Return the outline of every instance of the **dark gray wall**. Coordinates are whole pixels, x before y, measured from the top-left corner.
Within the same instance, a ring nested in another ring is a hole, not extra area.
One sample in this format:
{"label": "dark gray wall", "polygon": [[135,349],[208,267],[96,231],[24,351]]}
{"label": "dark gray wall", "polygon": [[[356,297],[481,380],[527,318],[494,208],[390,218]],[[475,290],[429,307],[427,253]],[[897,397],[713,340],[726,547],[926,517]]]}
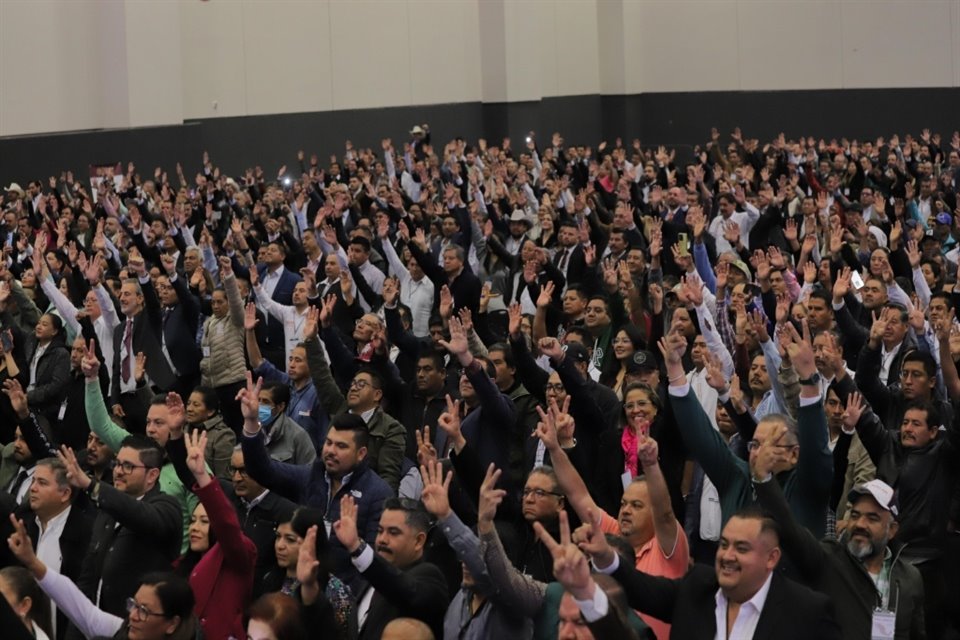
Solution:
{"label": "dark gray wall", "polygon": [[919,133],[924,126],[948,136],[960,126],[960,88],[933,88],[925,89],[835,90],[764,92],[665,93],[624,96],[575,96],[550,98],[537,102],[488,104],[475,103],[213,119],[191,121],[179,126],[55,134],[0,139],[0,180],[5,186],[12,181],[23,182],[56,174],[68,168],[85,177],[88,164],[135,161],[142,175],[151,174],[157,164],[172,172],[177,161],[182,162],[188,176],[199,168],[201,153],[208,149],[216,164],[232,175],[259,163],[269,176],[283,164],[295,166],[297,149],[319,153],[324,167],[331,153],[341,154],[348,137],[358,146],[379,148],[381,138],[390,137],[399,145],[414,124],[429,122],[439,143],[458,135],[472,141],[485,136],[493,145],[509,134],[516,149],[522,146],[525,133],[533,129],[544,142],[553,131],[561,131],[568,143],[592,144],[622,136],[626,145],[637,136],[646,144],[665,144],[689,148],[706,140],[713,125],[726,132],[739,125],[747,136],[768,140],[782,131],[789,136],[869,138],[907,132]]}

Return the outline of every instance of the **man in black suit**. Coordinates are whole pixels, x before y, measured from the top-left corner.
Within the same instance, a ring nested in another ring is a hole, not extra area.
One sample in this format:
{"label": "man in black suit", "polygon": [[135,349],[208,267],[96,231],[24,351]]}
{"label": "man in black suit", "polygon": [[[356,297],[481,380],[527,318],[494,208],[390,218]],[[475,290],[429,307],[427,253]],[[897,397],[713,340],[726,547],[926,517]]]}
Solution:
{"label": "man in black suit", "polygon": [[583,278],[587,268],[584,249],[580,244],[579,229],[576,223],[571,220],[565,220],[560,223],[557,235],[558,248],[552,262],[562,274],[567,284],[579,284]]}
{"label": "man in black suit", "polygon": [[[677,640],[710,640],[716,637],[761,640],[841,639],[842,635],[834,618],[832,603],[827,596],[808,589],[775,572],[781,556],[778,524],[753,506],[733,514],[722,531],[714,569],[697,564],[681,579],[658,578],[637,571],[634,567],[622,564],[599,530],[599,523],[591,527],[588,540],[580,546],[592,555],[595,566],[603,573],[610,574],[623,585],[631,608],[671,623],[671,638]],[[601,604],[596,597],[591,604]]]}
{"label": "man in black suit", "polygon": [[296,508],[296,504],[274,492],[268,490],[247,474],[243,453],[239,444],[232,453],[230,468],[231,483],[222,482],[225,492],[237,510],[243,532],[257,546],[257,559],[254,585],[260,585],[265,574],[276,566],[274,547],[277,526],[281,523],[290,521]]}
{"label": "man in black suit", "polygon": [[119,298],[121,321],[114,334],[114,355],[111,394],[112,413],[123,420],[128,430],[141,433],[146,422],[146,411],[136,396],[135,360],[138,353],[146,355],[146,374],[154,385],[164,391],[173,389],[177,381],[163,353],[158,333],[153,327],[144,311],[145,300],[142,285],[149,280],[142,255],[133,254],[129,260],[129,269],[139,277],[124,281],[121,287]]}
{"label": "man in black suit", "polygon": [[152,571],[166,571],[180,552],[183,523],[180,504],[177,499],[160,492],[159,478],[165,452],[151,439],[141,435],[132,435],[123,440],[114,470],[114,487],[92,479],[82,471],[73,453],[61,454],[70,484],[88,495],[99,511],[94,524],[90,544],[77,585],[102,611],[123,617],[126,612],[126,599],[134,595],[142,575]]}
{"label": "man in black suit", "polygon": [[352,497],[346,494],[341,500],[340,519],[333,525],[336,536],[351,555],[353,564],[370,586],[367,592],[358,594],[359,640],[379,640],[388,622],[399,617],[408,617],[420,620],[427,624],[436,638],[443,637],[443,620],[449,600],[447,584],[443,574],[437,566],[422,560],[431,518],[420,502],[395,497],[384,501],[376,543],[376,552],[359,536],[356,523],[357,508]]}
{"label": "man in black suit", "polygon": [[[45,458],[38,461],[29,493],[29,501],[15,510],[17,518],[23,521],[37,555],[46,566],[75,581],[79,578],[83,561],[88,548],[95,514],[86,497],[68,483],[65,466],[56,458]],[[55,637],[60,640],[64,639],[69,622],[64,613],[58,609],[55,624]],[[0,506],[3,517],[0,536],[7,537],[13,532],[9,519],[9,505]]]}
{"label": "man in black suit", "polygon": [[163,254],[160,259],[166,274],[157,277],[155,286],[149,281],[142,284],[146,311],[152,327],[160,338],[163,355],[177,377],[176,391],[184,398],[188,398],[199,382],[201,353],[197,340],[201,311],[199,302],[189,289],[186,278],[178,277],[175,260],[170,256]]}

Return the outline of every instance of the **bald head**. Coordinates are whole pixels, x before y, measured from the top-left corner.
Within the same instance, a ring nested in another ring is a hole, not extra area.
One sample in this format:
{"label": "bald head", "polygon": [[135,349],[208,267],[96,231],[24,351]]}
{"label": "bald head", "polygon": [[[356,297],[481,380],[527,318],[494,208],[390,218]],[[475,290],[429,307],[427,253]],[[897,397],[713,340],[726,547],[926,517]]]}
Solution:
{"label": "bald head", "polygon": [[435,637],[430,628],[422,621],[411,618],[398,618],[391,621],[385,628],[381,636],[381,640],[435,640]]}

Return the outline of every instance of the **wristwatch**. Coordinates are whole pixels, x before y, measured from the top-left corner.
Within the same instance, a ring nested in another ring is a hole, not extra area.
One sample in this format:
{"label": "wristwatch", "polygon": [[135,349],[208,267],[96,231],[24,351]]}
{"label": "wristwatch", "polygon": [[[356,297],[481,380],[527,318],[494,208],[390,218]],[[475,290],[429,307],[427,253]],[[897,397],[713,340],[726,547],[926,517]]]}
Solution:
{"label": "wristwatch", "polygon": [[821,377],[819,373],[815,371],[812,375],[807,378],[798,380],[802,385],[818,385],[821,379]]}
{"label": "wristwatch", "polygon": [[365,551],[367,547],[367,543],[361,539],[358,547],[353,551],[349,553],[352,558],[358,558]]}

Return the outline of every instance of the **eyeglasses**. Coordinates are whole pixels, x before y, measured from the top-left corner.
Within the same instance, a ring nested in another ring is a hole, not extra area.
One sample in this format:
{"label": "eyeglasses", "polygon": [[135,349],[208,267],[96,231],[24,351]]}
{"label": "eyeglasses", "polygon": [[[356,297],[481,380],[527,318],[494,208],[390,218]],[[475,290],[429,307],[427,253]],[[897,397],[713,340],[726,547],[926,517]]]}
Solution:
{"label": "eyeglasses", "polygon": [[[762,443],[756,440],[752,440],[748,442],[747,447],[749,451],[755,451],[759,449],[762,445]],[[783,449],[791,449],[795,447],[799,447],[799,444],[773,444],[772,446],[776,448]]]}
{"label": "eyeglasses", "polygon": [[166,617],[165,614],[151,611],[144,605],[137,603],[135,599],[131,597],[127,598],[125,603],[127,612],[137,619],[140,620],[145,620],[152,616]]}
{"label": "eyeglasses", "polygon": [[124,474],[128,474],[132,473],[136,469],[147,469],[152,468],[146,465],[137,465],[127,461],[117,461],[115,469],[121,469]]}
{"label": "eyeglasses", "polygon": [[544,388],[546,392],[565,393],[565,388],[562,383],[547,383]]}
{"label": "eyeglasses", "polygon": [[901,369],[900,373],[900,377],[904,379],[909,378],[921,378],[926,376],[925,372],[921,371],[913,370]]}
{"label": "eyeglasses", "polygon": [[355,379],[350,382],[349,389],[353,389],[362,390],[371,385],[371,383],[363,379]]}
{"label": "eyeglasses", "polygon": [[228,472],[231,477],[236,474],[240,474],[243,477],[248,477],[245,467],[240,467],[228,466]]}
{"label": "eyeglasses", "polygon": [[563,497],[563,494],[555,492],[548,491],[538,488],[524,488],[522,491],[522,497],[525,498],[532,494],[537,500],[542,499],[549,495],[550,496],[559,497]]}

